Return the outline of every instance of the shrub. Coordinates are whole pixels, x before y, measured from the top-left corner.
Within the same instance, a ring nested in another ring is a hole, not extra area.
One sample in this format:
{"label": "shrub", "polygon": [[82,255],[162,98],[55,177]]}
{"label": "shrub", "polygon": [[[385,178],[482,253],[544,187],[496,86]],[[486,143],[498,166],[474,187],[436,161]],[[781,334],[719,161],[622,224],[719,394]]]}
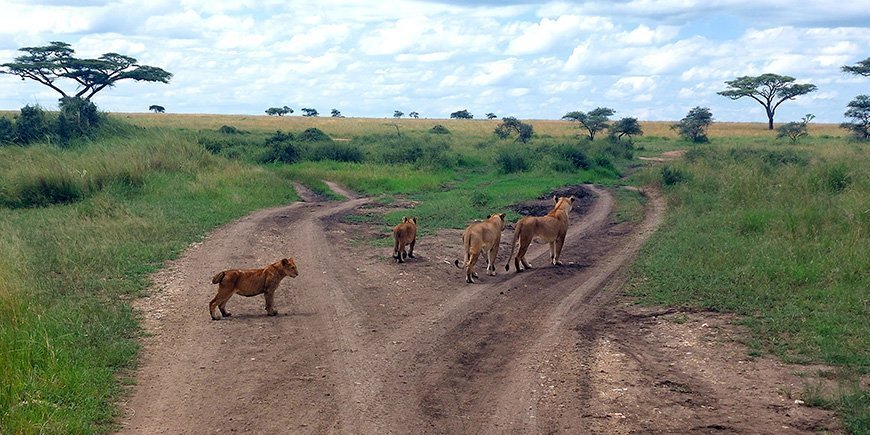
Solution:
{"label": "shrub", "polygon": [[842,164],[822,166],[819,172],[814,178],[814,183],[818,190],[822,190],[831,193],[839,193],[845,190],[853,182],[846,166]]}
{"label": "shrub", "polygon": [[534,132],[533,127],[529,124],[524,123],[513,117],[505,117],[502,122],[495,128],[494,133],[501,139],[505,139],[509,137],[512,132],[516,132],[518,137],[516,139],[523,143],[527,143],[532,137]]}
{"label": "shrub", "polygon": [[66,173],[55,173],[47,172],[40,175],[30,182],[19,186],[14,198],[7,198],[7,205],[11,207],[37,207],[55,204],[62,204],[74,202],[84,197],[84,193],[79,185],[77,185]]}
{"label": "shrub", "polygon": [[15,124],[18,143],[23,144],[29,144],[38,141],[47,140],[50,136],[50,130],[46,115],[40,106],[36,105],[27,105],[21,109],[20,114]]}
{"label": "shrub", "polygon": [[588,156],[584,150],[579,147],[570,145],[563,145],[556,148],[556,152],[558,157],[566,161],[576,169],[589,169],[592,165]]}
{"label": "shrub", "polygon": [[293,163],[298,161],[300,157],[300,150],[291,142],[286,141],[282,142],[274,142],[269,145],[271,145],[269,150],[261,156],[260,161],[262,163],[271,163],[275,162],[288,164]]}
{"label": "shrub", "polygon": [[476,190],[471,193],[470,200],[471,205],[475,207],[483,207],[488,205],[490,201],[490,195],[484,191],[480,190]]}
{"label": "shrub", "polygon": [[688,177],[687,173],[682,170],[681,169],[669,166],[662,166],[661,173],[662,183],[667,186],[678,184],[687,181]]}
{"label": "shrub", "polygon": [[343,162],[362,162],[364,158],[363,152],[357,147],[349,144],[339,143],[325,143],[309,148],[308,159],[313,161],[328,160]]}
{"label": "shrub", "polygon": [[518,172],[524,172],[530,168],[530,158],[525,154],[527,153],[514,149],[501,149],[496,156],[496,162],[498,165],[501,172],[506,174]]}
{"label": "shrub", "polygon": [[317,128],[308,128],[300,134],[298,139],[302,141],[308,142],[329,141],[333,140],[325,133]]}
{"label": "shrub", "polygon": [[223,134],[238,134],[242,132],[236,128],[232,126],[226,125],[222,125],[217,131]]}
{"label": "shrub", "polygon": [[443,126],[444,125],[437,124],[430,129],[430,133],[437,134],[450,134],[450,130]]}
{"label": "shrub", "polygon": [[16,140],[16,136],[15,127],[14,123],[10,120],[4,117],[0,117],[0,146],[14,144]]}
{"label": "shrub", "polygon": [[274,135],[270,137],[266,140],[266,146],[271,145],[275,143],[290,141],[294,140],[294,136],[291,132],[285,133],[280,131],[276,131]]}
{"label": "shrub", "polygon": [[608,142],[601,150],[604,153],[608,154],[613,157],[619,159],[631,160],[633,157],[633,153],[634,147],[630,141],[622,141],[615,139]]}
{"label": "shrub", "polygon": [[79,137],[92,137],[97,131],[103,119],[95,104],[88,100],[75,97],[65,97],[60,100],[59,108],[60,110],[58,117],[58,133],[62,141],[67,142],[71,139]]}
{"label": "shrub", "polygon": [[677,123],[672,125],[671,129],[675,130],[684,138],[696,143],[705,143],[709,141],[706,135],[707,128],[712,124],[713,118],[709,108],[703,107],[695,107],[688,112],[687,116],[682,119]]}

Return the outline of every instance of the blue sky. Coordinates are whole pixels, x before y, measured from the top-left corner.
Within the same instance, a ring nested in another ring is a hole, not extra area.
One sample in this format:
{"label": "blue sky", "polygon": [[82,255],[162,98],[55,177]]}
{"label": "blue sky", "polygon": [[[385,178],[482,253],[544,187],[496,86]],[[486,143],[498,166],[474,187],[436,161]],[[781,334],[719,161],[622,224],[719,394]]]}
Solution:
{"label": "blue sky", "polygon": [[[870,0],[830,1],[756,0],[484,1],[405,1],[183,0],[177,1],[88,0],[0,1],[0,63],[12,61],[21,47],[62,41],[70,43],[80,57],[96,57],[108,51],[136,57],[143,64],[161,67],[175,74],[170,84],[122,82],[93,98],[100,108],[111,112],[142,112],[155,103],[174,113],[263,114],[268,107],[289,105],[299,116],[301,107],[310,107],[327,116],[334,107],[346,116],[391,117],[395,110],[420,112],[421,117],[444,118],[454,111],[466,109],[480,119],[488,112],[525,119],[557,119],[569,111],[588,111],[602,105],[616,110],[616,118],[631,116],[644,120],[677,120],[695,106],[708,106],[717,121],[766,121],[762,106],[748,99],[733,101],[715,94],[732,78],[769,72],[795,77],[799,83],[817,84],[818,92],[784,103],[777,112],[777,122],[797,120],[807,113],[815,113],[817,122],[842,122],[846,104],[858,94],[870,94],[870,80],[841,73],[839,67],[870,57]],[[16,109],[34,103],[54,109],[58,95],[44,86],[0,74],[0,109]]]}

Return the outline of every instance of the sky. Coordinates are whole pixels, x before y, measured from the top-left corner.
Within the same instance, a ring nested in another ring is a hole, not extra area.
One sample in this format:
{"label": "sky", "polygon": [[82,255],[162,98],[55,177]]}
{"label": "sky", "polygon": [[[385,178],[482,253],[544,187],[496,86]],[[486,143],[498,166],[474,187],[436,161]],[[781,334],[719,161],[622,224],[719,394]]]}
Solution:
{"label": "sky", "polygon": [[[263,114],[268,107],[289,106],[299,117],[301,108],[313,108],[326,117],[335,108],[347,117],[392,117],[395,111],[419,113],[421,118],[447,118],[452,111],[467,110],[479,119],[489,113],[526,119],[558,119],[569,112],[608,107],[617,111],[613,118],[634,117],[643,121],[680,120],[693,106],[709,107],[716,121],[766,121],[763,106],[747,98],[734,101],[715,94],[728,88],[724,82],[741,76],[773,73],[795,77],[797,83],[815,83],[818,91],[781,104],[776,122],[796,121],[811,112],[818,122],[843,122],[847,103],[860,94],[870,94],[870,79],[842,73],[840,68],[870,57],[870,0],[725,0],[501,1],[222,0],[0,0],[0,63],[12,62],[21,48],[61,41],[71,44],[78,57],[94,58],[110,51],[131,56],[143,64],[162,68],[174,74],[169,84],[123,81],[92,98],[100,109],[110,112],[146,112],[150,105],[163,105],[168,113]],[[59,93],[35,82],[0,73],[0,110],[14,110],[31,103],[55,110]]]}

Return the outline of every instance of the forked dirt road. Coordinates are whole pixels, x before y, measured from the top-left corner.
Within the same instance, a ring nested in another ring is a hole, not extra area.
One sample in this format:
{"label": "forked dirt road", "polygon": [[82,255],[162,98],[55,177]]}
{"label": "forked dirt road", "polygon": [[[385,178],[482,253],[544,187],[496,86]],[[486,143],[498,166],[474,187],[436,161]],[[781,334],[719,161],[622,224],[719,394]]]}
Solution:
{"label": "forked dirt road", "polygon": [[[657,196],[650,196],[642,223],[612,223],[614,200],[606,189],[586,185],[572,190],[577,197],[560,268],[546,265],[546,245],[534,245],[529,257],[536,268],[521,274],[503,272],[513,230],[505,229],[495,278],[481,273],[479,284],[465,284],[462,272],[449,263],[463,255],[459,230],[418,239],[415,259],[395,265],[388,249],[357,242],[380,234],[370,225],[345,223],[340,217],[381,207],[344,191],[346,202],[326,202],[303,190],[304,202],[258,212],[219,229],[153,277],[152,296],[139,302],[148,332],[132,394],[122,406],[127,413],[121,422],[122,433],[409,433],[698,433],[721,432],[799,433],[818,430],[838,431],[836,419],[829,413],[796,405],[791,395],[801,389],[793,369],[769,360],[748,361],[736,341],[740,334],[727,318],[709,313],[656,312],[630,306],[616,290],[623,279],[624,267],[662,221],[665,205]],[[233,297],[227,305],[233,317],[212,322],[206,306],[216,290],[209,277],[225,268],[259,267],[285,256],[295,257],[300,275],[283,281],[276,295],[277,317],[266,317],[262,298]],[[501,210],[481,210],[482,216]]]}

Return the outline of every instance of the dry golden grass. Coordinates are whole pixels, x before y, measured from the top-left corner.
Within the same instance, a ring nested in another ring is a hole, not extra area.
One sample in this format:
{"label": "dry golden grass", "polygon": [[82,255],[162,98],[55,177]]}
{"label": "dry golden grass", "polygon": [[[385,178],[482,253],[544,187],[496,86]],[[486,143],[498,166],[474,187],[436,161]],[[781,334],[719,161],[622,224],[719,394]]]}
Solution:
{"label": "dry golden grass", "polygon": [[[226,124],[244,130],[273,131],[299,131],[315,126],[337,139],[361,134],[394,133],[397,125],[402,133],[426,132],[439,123],[453,132],[471,137],[489,137],[501,120],[488,120],[361,118],[306,117],[298,116],[281,117],[261,115],[233,115],[121,113],[111,115],[122,118],[136,125],[147,127],[168,127],[194,129],[217,129]],[[708,136],[712,138],[723,137],[775,137],[777,132],[768,130],[766,122],[715,122],[709,129]],[[558,120],[525,120],[534,126],[536,134],[557,137],[571,137],[584,133],[574,122]],[[674,122],[640,122],[645,136],[674,138],[678,135],[670,127]],[[825,135],[844,138],[848,133],[836,124],[812,123],[809,127],[810,136]]]}

